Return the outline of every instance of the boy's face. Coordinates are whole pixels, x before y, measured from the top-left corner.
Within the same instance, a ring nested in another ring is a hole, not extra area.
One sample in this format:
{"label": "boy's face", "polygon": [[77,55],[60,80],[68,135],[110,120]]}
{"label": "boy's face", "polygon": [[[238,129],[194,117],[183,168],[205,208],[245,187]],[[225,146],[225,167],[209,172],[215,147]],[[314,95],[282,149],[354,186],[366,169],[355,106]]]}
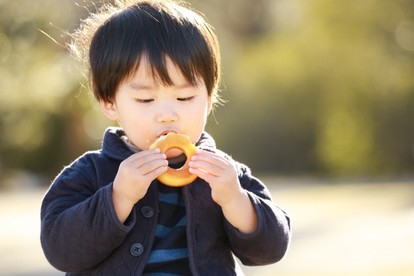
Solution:
{"label": "boy's face", "polygon": [[[139,148],[145,151],[160,136],[172,132],[188,135],[193,143],[197,142],[206,124],[208,115],[211,109],[211,100],[208,94],[204,81],[200,78],[196,87],[188,83],[174,63],[167,56],[166,60],[168,73],[174,85],[170,86],[165,86],[152,77],[151,68],[146,58],[142,57],[137,72],[133,75],[120,83],[114,99],[112,103],[101,101],[101,108],[105,115],[111,120],[116,120],[125,131],[130,142]],[[170,151],[168,155],[176,156],[179,152]]]}

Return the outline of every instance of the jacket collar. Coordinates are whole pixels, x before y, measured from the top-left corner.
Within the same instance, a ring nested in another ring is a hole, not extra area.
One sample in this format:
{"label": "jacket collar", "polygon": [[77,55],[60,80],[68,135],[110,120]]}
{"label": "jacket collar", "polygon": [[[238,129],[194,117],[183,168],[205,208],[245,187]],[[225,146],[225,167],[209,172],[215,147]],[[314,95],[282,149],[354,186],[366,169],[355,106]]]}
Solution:
{"label": "jacket collar", "polygon": [[125,136],[125,133],[122,128],[115,127],[111,127],[106,129],[103,140],[102,145],[102,150],[103,154],[111,158],[116,159],[123,160],[127,158],[133,154],[133,152],[123,140],[121,136]]}

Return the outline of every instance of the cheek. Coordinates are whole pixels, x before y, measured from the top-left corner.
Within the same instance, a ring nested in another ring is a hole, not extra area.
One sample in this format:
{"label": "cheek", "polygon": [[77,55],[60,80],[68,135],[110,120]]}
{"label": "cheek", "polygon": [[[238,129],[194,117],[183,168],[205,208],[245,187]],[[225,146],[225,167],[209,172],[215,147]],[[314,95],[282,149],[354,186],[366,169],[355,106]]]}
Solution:
{"label": "cheek", "polygon": [[128,105],[123,111],[121,115],[120,121],[121,121],[126,125],[124,126],[128,125],[129,127],[133,127],[137,125],[143,125],[147,121],[149,116],[149,112],[144,112],[140,109],[133,105]]}

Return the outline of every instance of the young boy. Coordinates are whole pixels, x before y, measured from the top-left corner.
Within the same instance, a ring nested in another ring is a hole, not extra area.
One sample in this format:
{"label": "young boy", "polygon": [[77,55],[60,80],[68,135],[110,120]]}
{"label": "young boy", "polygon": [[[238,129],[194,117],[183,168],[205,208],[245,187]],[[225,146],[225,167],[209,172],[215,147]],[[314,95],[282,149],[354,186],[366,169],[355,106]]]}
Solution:
{"label": "young boy", "polygon": [[[208,115],[218,99],[217,90],[220,74],[220,60],[217,40],[212,28],[200,15],[174,2],[149,0],[108,6],[88,18],[74,35],[73,51],[81,54],[84,48],[89,55],[90,84],[105,116],[119,124],[120,128],[107,128],[101,150],[86,153],[64,169],[53,182],[43,201],[41,211],[41,241],[44,252],[50,263],[58,269],[75,275],[241,275],[233,256],[237,256],[245,265],[262,265],[278,262],[284,255],[290,242],[290,225],[288,216],[272,203],[269,192],[263,183],[252,175],[248,167],[235,161],[228,155],[216,148],[213,138],[204,131]],[[171,166],[179,167],[186,160],[181,151],[173,149],[163,154],[157,149],[149,149],[150,144],[159,137],[171,132],[186,134],[199,149],[189,164],[191,173],[198,177],[194,182],[182,187],[170,187],[160,183],[156,178]]]}

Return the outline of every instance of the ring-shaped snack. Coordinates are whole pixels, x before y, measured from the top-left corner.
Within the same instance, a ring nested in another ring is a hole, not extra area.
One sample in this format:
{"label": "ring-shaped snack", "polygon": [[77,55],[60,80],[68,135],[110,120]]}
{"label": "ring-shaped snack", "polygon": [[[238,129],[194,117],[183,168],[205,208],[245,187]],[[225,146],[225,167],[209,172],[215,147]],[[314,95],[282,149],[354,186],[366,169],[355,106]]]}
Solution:
{"label": "ring-shaped snack", "polygon": [[164,153],[170,149],[176,148],[183,151],[186,156],[186,160],[184,164],[181,168],[175,169],[168,167],[167,171],[156,178],[160,181],[160,182],[168,186],[177,187],[183,186],[188,184],[194,181],[197,177],[197,176],[189,172],[189,163],[192,156],[196,154],[197,148],[191,142],[190,138],[186,135],[174,133],[171,132],[164,136],[159,137],[154,143],[150,145],[150,149],[159,148],[162,153]]}

